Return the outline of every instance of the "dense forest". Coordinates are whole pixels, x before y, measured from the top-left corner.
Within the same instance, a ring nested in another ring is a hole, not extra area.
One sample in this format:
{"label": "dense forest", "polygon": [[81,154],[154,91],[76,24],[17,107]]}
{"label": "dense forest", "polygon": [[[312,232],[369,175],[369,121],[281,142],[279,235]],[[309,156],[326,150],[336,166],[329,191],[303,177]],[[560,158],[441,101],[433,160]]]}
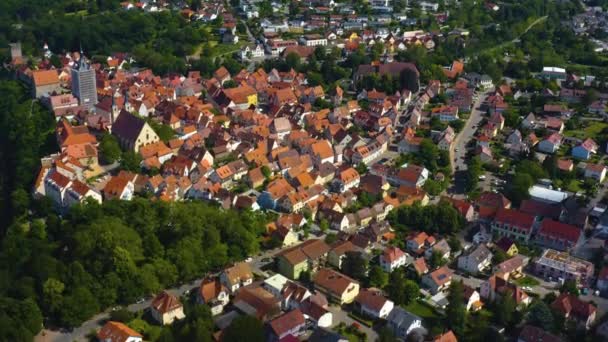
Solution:
{"label": "dense forest", "polygon": [[[265,217],[254,213],[225,211],[199,202],[174,203],[152,202],[147,199],[137,199],[131,202],[109,201],[101,205],[90,203],[73,208],[66,217],[61,218],[49,210],[50,206],[42,204],[31,219],[19,221],[11,225],[3,241],[0,256],[0,269],[2,273],[0,285],[0,296],[4,298],[0,305],[0,315],[11,318],[10,329],[1,329],[0,340],[14,341],[29,340],[40,328],[40,317],[44,317],[45,325],[76,326],[99,311],[117,303],[127,304],[183,281],[199,278],[211,271],[218,270],[232,261],[241,260],[259,250],[259,237],[264,230]],[[24,316],[13,316],[15,309]]]}
{"label": "dense forest", "polygon": [[29,91],[20,83],[0,79],[0,158],[3,164],[0,170],[0,218],[0,232],[4,232],[7,226],[12,222],[13,218],[22,216],[26,213],[29,206],[28,194],[40,164],[40,157],[57,151],[55,136],[55,121],[50,112],[40,105],[39,101],[32,101]]}
{"label": "dense forest", "polygon": [[[118,52],[130,52],[141,65],[153,68],[156,73],[163,74],[174,72],[184,73],[187,69],[185,57],[193,53],[199,45],[210,40],[212,36],[210,31],[200,24],[187,22],[178,12],[166,11],[155,13],[145,13],[138,11],[111,10],[114,6],[103,6],[107,11],[79,10],[78,4],[88,2],[62,1],[67,5],[63,6],[56,4],[37,4],[41,1],[9,1],[0,3],[0,46],[4,48],[10,42],[21,41],[25,55],[39,55],[45,42],[54,53],[75,51],[81,48],[88,55],[98,60],[102,60],[108,55]],[[100,3],[119,3],[112,1],[96,1]],[[87,3],[96,3],[94,0]]]}

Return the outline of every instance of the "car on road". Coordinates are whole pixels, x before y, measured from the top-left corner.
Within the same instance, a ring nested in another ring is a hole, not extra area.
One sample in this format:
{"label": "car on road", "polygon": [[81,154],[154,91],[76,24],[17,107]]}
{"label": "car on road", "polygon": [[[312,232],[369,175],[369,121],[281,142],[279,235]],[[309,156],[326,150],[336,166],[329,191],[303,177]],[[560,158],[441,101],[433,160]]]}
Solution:
{"label": "car on road", "polygon": [[480,175],[478,178],[478,179],[484,181],[482,180],[486,180],[486,176],[484,175]]}
{"label": "car on road", "polygon": [[139,299],[135,302],[138,304],[144,303],[145,302],[145,298],[143,297]]}
{"label": "car on road", "polygon": [[253,258],[249,257],[246,259],[245,258],[245,262],[249,263],[253,261]]}

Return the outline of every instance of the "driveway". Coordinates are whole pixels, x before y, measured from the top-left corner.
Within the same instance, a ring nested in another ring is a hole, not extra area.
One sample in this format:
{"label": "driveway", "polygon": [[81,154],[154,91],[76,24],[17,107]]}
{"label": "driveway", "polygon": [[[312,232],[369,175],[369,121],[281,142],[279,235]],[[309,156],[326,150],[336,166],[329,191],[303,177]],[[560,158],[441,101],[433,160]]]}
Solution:
{"label": "driveway", "polygon": [[371,328],[349,317],[347,312],[343,310],[340,306],[330,305],[328,309],[332,314],[333,316],[332,328],[338,325],[342,322],[349,326],[356,322],[360,327],[360,331],[364,332],[367,337],[367,341],[376,341],[378,338],[378,334]]}

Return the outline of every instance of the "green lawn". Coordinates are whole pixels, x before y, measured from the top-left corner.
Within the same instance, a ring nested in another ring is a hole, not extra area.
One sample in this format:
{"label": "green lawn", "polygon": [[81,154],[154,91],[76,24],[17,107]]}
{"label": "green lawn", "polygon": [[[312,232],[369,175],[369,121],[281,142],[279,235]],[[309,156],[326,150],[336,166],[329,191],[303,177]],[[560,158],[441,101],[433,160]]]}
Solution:
{"label": "green lawn", "polygon": [[598,137],[604,130],[604,129],[608,128],[608,123],[594,121],[592,122],[588,122],[584,123],[585,127],[580,129],[574,130],[566,130],[564,133],[565,136],[571,137],[575,137],[580,139],[591,138],[597,141]]}
{"label": "green lawn", "polygon": [[515,280],[515,283],[520,286],[536,286],[540,284],[540,282],[539,281],[532,277],[526,276],[523,277],[517,280]]}
{"label": "green lawn", "polygon": [[418,301],[415,301],[404,307],[407,311],[412,313],[426,320],[434,320],[439,319],[439,315],[429,306]]}
{"label": "green lawn", "polygon": [[568,191],[576,193],[582,190],[580,186],[580,182],[577,180],[571,180],[567,185],[566,183],[565,189]]}
{"label": "green lawn", "polygon": [[226,55],[239,51],[241,47],[242,47],[248,44],[248,41],[238,40],[240,41],[236,44],[226,44],[220,43],[216,41],[211,41],[210,44],[213,47],[211,55],[214,57]]}

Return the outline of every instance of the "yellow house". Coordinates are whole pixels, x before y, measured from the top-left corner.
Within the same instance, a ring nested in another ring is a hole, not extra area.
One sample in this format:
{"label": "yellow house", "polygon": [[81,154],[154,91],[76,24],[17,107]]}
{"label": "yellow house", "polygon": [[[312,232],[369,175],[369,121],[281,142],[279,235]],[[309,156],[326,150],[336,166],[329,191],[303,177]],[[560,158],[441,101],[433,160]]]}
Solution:
{"label": "yellow house", "polygon": [[247,101],[249,105],[257,105],[258,103],[258,97],[257,93],[252,94],[247,96]]}
{"label": "yellow house", "polygon": [[284,251],[277,255],[277,263],[279,273],[291,279],[298,279],[302,272],[309,272],[314,273],[320,264],[323,264],[329,251],[329,247],[323,240],[317,239],[312,239]]}
{"label": "yellow house", "polygon": [[359,293],[360,288],[360,284],[351,278],[338,272],[328,268],[320,268],[314,278],[315,289],[323,293],[332,301],[340,304],[340,305],[352,303]]}
{"label": "yellow house", "polygon": [[111,133],[117,137],[120,144],[123,149],[129,150],[137,153],[141,147],[161,141],[159,137],[152,128],[145,120],[126,111],[122,110],[111,127]]}
{"label": "yellow house", "polygon": [[502,237],[501,239],[496,242],[496,247],[505,252],[509,257],[513,257],[513,256],[518,254],[518,249],[514,241],[506,237]]}

